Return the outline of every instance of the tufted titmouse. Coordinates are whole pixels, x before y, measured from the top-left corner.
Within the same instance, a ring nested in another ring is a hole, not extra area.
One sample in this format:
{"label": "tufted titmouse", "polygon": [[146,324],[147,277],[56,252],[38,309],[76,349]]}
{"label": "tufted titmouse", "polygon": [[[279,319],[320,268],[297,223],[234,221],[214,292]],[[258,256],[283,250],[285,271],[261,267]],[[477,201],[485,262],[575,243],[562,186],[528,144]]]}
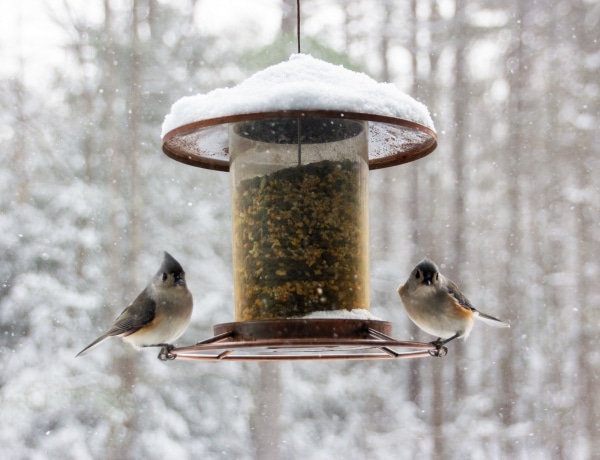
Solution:
{"label": "tufted titmouse", "polygon": [[462,293],[454,282],[444,277],[439,271],[437,266],[430,260],[425,258],[415,267],[406,283],[397,289],[408,316],[418,327],[430,334],[439,337],[433,343],[438,346],[438,350],[444,345],[453,340],[460,337],[467,338],[473,326],[474,318],[480,319],[491,325],[498,327],[510,327],[508,323],[478,311]]}
{"label": "tufted titmouse", "polygon": [[159,358],[163,359],[171,358],[170,350],[173,346],[169,344],[181,336],[189,324],[193,307],[192,295],[186,286],[185,273],[180,264],[168,253],[164,251],[164,257],[161,267],[145,288],[138,296],[117,318],[111,328],[77,354],[77,356],[83,355],[107,339],[112,336],[120,336],[125,341],[136,347],[163,346]]}

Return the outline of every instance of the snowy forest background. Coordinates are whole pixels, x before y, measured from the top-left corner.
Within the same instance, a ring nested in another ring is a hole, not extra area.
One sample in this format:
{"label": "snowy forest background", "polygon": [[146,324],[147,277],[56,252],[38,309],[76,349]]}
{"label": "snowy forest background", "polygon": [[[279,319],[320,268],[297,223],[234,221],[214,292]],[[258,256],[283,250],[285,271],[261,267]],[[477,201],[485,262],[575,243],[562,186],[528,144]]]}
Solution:
{"label": "snowy forest background", "polygon": [[[114,339],[82,358],[74,358],[136,295],[159,266],[163,249],[172,253],[185,267],[196,304],[191,326],[178,343],[191,344],[212,335],[212,325],[233,320],[229,175],[183,166],[161,153],[160,127],[173,102],[183,96],[237,84],[261,68],[286,59],[295,51],[295,0],[265,0],[238,11],[239,2],[215,0],[111,0],[29,2],[11,16],[13,36],[0,42],[0,149],[0,451],[5,459],[164,459],[225,458],[230,459],[597,458],[600,447],[600,180],[600,2],[596,0],[477,0],[303,0],[303,52],[362,71],[381,81],[393,82],[430,108],[439,136],[439,149],[418,162],[370,173],[371,312],[394,323],[394,338],[427,341],[433,338],[409,325],[395,290],[424,254],[434,259],[480,309],[511,322],[511,329],[494,330],[479,322],[467,342],[452,343],[447,358],[369,362],[220,363],[160,362],[154,349],[138,352]],[[217,5],[230,16],[222,27],[205,12]],[[44,30],[27,27],[33,18],[42,19],[57,40],[46,42]]]}

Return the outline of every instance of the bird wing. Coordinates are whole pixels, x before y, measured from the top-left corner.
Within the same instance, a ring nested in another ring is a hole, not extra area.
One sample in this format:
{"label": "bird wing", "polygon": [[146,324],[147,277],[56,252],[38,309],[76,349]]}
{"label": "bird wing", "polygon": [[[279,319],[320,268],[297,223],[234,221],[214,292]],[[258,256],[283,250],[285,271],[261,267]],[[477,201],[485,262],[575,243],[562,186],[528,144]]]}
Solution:
{"label": "bird wing", "polygon": [[156,303],[149,295],[145,288],[136,299],[127,307],[123,311],[115,321],[112,327],[106,333],[106,335],[113,336],[122,335],[127,336],[132,334],[153,321],[155,317],[156,309]]}
{"label": "bird wing", "polygon": [[447,283],[446,285],[447,291],[456,301],[459,305],[465,308],[474,312],[477,311],[470,302],[460,291],[456,284],[452,281],[447,279]]}
{"label": "bird wing", "polygon": [[449,294],[453,296],[458,303],[463,307],[468,309],[475,313],[476,317],[486,323],[495,327],[510,327],[509,324],[495,317],[488,315],[477,310],[470,302],[460,291],[455,283],[447,279],[447,289]]}

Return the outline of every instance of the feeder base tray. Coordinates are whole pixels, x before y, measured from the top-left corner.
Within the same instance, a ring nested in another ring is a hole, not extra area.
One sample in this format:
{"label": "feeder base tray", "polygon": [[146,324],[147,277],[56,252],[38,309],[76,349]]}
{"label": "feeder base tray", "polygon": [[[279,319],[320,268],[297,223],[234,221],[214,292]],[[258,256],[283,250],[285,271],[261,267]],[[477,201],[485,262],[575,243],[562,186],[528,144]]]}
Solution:
{"label": "feeder base tray", "polygon": [[199,361],[275,361],[298,360],[358,360],[415,358],[431,356],[446,356],[447,348],[428,343],[395,340],[389,336],[392,328],[391,323],[383,321],[344,319],[286,319],[282,320],[248,321],[217,324],[213,328],[215,336],[194,345],[175,348],[168,347],[162,348],[159,358],[164,360],[171,359]]}

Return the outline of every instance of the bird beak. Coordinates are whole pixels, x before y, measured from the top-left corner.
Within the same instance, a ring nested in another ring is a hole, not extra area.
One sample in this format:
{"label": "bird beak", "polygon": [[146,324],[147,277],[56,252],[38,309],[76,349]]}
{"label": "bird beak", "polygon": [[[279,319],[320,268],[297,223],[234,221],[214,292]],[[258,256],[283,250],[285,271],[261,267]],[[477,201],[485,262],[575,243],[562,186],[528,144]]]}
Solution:
{"label": "bird beak", "polygon": [[175,276],[174,283],[174,285],[179,286],[185,286],[185,280],[183,277],[179,276]]}

